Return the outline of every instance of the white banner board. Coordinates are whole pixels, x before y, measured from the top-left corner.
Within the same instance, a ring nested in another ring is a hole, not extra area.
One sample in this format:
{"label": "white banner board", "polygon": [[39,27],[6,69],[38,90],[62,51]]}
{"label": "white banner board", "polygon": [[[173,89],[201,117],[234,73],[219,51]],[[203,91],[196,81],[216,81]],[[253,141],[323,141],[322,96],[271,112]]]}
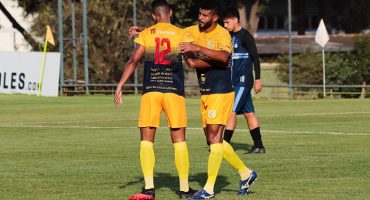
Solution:
{"label": "white banner board", "polygon": [[[19,93],[24,94],[37,95],[39,78],[40,78],[41,69],[43,53],[41,52],[0,52],[0,93],[14,94]],[[45,66],[42,84],[41,92],[41,96],[58,96],[60,56],[60,53],[47,53],[46,55]]]}

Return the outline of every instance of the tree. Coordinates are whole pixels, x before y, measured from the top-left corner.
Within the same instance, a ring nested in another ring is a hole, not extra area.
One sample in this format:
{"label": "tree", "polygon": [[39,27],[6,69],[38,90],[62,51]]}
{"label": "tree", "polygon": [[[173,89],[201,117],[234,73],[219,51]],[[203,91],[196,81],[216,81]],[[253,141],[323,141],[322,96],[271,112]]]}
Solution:
{"label": "tree", "polygon": [[369,22],[369,17],[370,1],[368,0],[356,0],[348,1],[344,0],[346,6],[341,7],[340,10],[343,16],[341,23],[346,33],[358,33],[362,31],[363,29],[368,28]]}
{"label": "tree", "polygon": [[[132,39],[128,38],[128,28],[133,25],[132,12],[132,0],[128,1],[106,0],[94,0],[93,3],[88,2],[87,8],[88,12],[88,27],[89,31],[88,35],[89,55],[89,69],[90,79],[92,83],[114,83],[119,80],[125,63],[128,59],[132,51],[134,44]],[[50,25],[57,39],[58,21],[57,0],[44,1],[42,0],[15,0],[25,11],[25,15],[36,15],[35,19],[31,28],[31,34],[40,38],[44,37],[46,25]],[[72,19],[71,6],[72,2],[76,1],[76,31],[78,35],[82,33],[82,8],[80,0],[63,0],[63,35],[66,40],[64,45],[65,59],[65,79],[72,79],[72,45],[71,41],[72,35],[71,19]],[[174,11],[173,22],[177,25],[184,27],[195,24],[198,16],[198,9],[193,9],[198,7],[201,1],[195,0],[168,0],[173,6]],[[250,14],[246,15],[248,27],[252,32],[256,31],[258,24],[259,13],[268,0],[220,0],[224,8],[230,5],[241,5],[245,7],[245,12]],[[137,0],[137,24],[144,26],[149,26],[153,24],[150,13],[150,4],[151,0]],[[83,49],[81,44],[78,39],[76,48],[78,56],[78,68],[77,79],[83,79]],[[56,40],[56,45],[50,48],[51,51],[58,51],[58,46],[59,42]],[[32,45],[34,50],[38,50],[38,45]]]}
{"label": "tree", "polygon": [[[240,22],[242,27],[250,31],[253,35],[257,32],[258,28],[259,20],[260,16],[265,10],[268,5],[269,0],[217,0],[220,4],[224,12],[229,6],[233,6],[239,8],[240,18]],[[202,1],[196,0],[188,0],[180,2],[184,4],[182,5],[187,5],[187,8],[193,8],[195,9],[182,10],[187,12],[182,15],[187,19],[187,23],[180,23],[187,26],[194,24],[198,18],[198,10]],[[170,2],[177,2],[176,5],[177,5],[179,1],[173,0]]]}
{"label": "tree", "polygon": [[258,29],[258,25],[259,23],[260,17],[267,5],[269,0],[245,0],[237,2],[237,3],[240,15],[240,22],[243,28],[247,29],[252,35],[255,35]]}
{"label": "tree", "polygon": [[[364,86],[368,85],[370,82],[370,35],[361,35],[363,36],[358,36],[355,40],[355,49],[352,56],[353,63],[353,67],[357,69],[359,72],[360,80],[359,80],[362,84]],[[366,97],[366,89],[367,88],[363,87],[361,91],[361,96],[362,98]]]}
{"label": "tree", "polygon": [[[350,52],[332,52],[326,53],[326,78],[327,84],[340,85],[362,85],[366,86],[370,81],[370,35],[362,35],[355,39],[354,51]],[[318,85],[322,84],[322,60],[321,53],[315,53],[309,50],[301,54],[293,55],[293,84],[299,84]],[[283,82],[288,83],[288,57],[285,55],[279,58],[281,65],[278,67],[277,72],[278,78]],[[361,92],[361,95],[343,94],[342,97],[359,97],[364,98],[366,94],[365,86],[361,89],[357,88],[334,88],[333,92]],[[300,89],[306,91],[310,89]]]}
{"label": "tree", "polygon": [[[94,0],[93,3],[88,2],[87,8],[88,12],[88,22],[89,67],[90,79],[92,83],[116,83],[120,78],[124,65],[131,54],[134,45],[133,40],[128,37],[128,28],[133,25],[132,11],[132,1],[102,0]],[[33,14],[37,16],[31,28],[33,34],[43,38],[45,25],[50,24],[55,34],[58,29],[57,0],[44,1],[42,0],[18,0],[18,4],[25,9],[26,15]],[[137,24],[147,26],[153,24],[150,13],[150,0],[137,0]],[[73,0],[63,0],[63,34],[64,38],[72,38],[72,32],[71,21],[72,15],[70,6]],[[191,4],[191,0],[185,0],[175,4],[173,8],[177,11],[174,17],[174,21],[178,24],[189,22],[189,18],[183,17]],[[72,79],[72,48],[71,41],[67,40],[64,45],[65,55],[65,79]],[[76,30],[77,34],[82,33],[82,8],[81,1],[76,1]],[[78,66],[78,79],[83,79],[83,51],[81,43],[77,42]],[[55,47],[51,50],[58,50],[58,42]],[[178,2],[174,0],[169,0],[170,3]]]}
{"label": "tree", "polygon": [[[364,29],[368,28],[370,19],[369,18],[370,0],[350,0],[352,1],[344,0],[316,0],[312,1],[300,0],[293,0],[292,3],[293,18],[294,22],[293,24],[299,35],[304,35],[308,27],[309,16],[317,9],[318,11],[319,18],[323,18],[327,26],[329,33],[333,27],[340,30],[343,30],[347,33],[359,33]],[[338,17],[338,19],[333,19],[332,15]]]}
{"label": "tree", "polygon": [[14,28],[20,32],[25,39],[32,47],[32,48],[37,49],[39,47],[39,43],[21,26],[14,18],[5,7],[2,3],[1,1],[0,3],[0,9],[9,20],[12,24],[13,28]]}

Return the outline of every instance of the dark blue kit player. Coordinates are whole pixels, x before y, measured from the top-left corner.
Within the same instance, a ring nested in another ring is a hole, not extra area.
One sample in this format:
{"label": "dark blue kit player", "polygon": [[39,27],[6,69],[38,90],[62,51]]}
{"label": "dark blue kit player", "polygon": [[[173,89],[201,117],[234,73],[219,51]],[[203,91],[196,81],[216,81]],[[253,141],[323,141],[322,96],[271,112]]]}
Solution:
{"label": "dark blue kit player", "polygon": [[[254,38],[249,32],[241,27],[239,23],[239,13],[236,8],[230,7],[225,15],[224,24],[225,28],[229,30],[232,37],[233,50],[232,55],[232,80],[235,92],[235,100],[232,112],[224,133],[224,140],[230,142],[231,139],[236,126],[236,115],[243,114],[247,122],[254,144],[249,151],[251,153],[265,153],[265,149],[262,141],[259,122],[255,114],[251,92],[253,87],[256,94],[262,91],[262,85],[260,77],[260,63]],[[255,73],[255,81],[253,75],[253,68]]]}

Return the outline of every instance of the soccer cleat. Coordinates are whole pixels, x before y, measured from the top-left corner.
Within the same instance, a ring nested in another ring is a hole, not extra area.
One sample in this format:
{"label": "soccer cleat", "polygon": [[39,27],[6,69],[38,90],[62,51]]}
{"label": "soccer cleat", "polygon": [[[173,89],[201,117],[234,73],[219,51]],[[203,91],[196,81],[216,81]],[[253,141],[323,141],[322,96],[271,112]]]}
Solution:
{"label": "soccer cleat", "polygon": [[180,191],[179,192],[179,198],[182,199],[187,199],[196,193],[198,190],[194,190],[190,187],[189,186],[189,190],[188,192]]}
{"label": "soccer cleat", "polygon": [[266,152],[264,147],[263,146],[261,147],[254,146],[246,153],[257,153],[264,154]]}
{"label": "soccer cleat", "polygon": [[152,189],[143,189],[141,193],[136,194],[129,197],[129,200],[155,200],[155,192],[154,188],[150,188]]}
{"label": "soccer cleat", "polygon": [[248,192],[248,190],[251,184],[256,180],[257,176],[256,172],[252,171],[250,174],[250,175],[247,179],[243,180],[240,181],[240,191],[236,194],[240,196],[242,195],[246,195]]}
{"label": "soccer cleat", "polygon": [[212,194],[209,194],[208,192],[203,189],[198,191],[189,198],[190,200],[201,199],[209,199],[214,198],[216,197]]}

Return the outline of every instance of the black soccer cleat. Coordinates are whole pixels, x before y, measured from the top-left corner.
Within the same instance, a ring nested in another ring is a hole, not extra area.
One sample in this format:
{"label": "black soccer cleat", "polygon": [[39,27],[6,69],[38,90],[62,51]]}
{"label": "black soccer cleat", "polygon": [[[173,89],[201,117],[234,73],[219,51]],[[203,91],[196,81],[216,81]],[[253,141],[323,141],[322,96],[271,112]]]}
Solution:
{"label": "black soccer cleat", "polygon": [[198,190],[194,190],[190,187],[189,186],[189,190],[188,192],[180,191],[179,192],[179,198],[182,199],[190,199],[188,198],[195,194]]}
{"label": "black soccer cleat", "polygon": [[264,147],[263,146],[261,147],[254,146],[246,153],[257,153],[264,154],[266,151]]}

